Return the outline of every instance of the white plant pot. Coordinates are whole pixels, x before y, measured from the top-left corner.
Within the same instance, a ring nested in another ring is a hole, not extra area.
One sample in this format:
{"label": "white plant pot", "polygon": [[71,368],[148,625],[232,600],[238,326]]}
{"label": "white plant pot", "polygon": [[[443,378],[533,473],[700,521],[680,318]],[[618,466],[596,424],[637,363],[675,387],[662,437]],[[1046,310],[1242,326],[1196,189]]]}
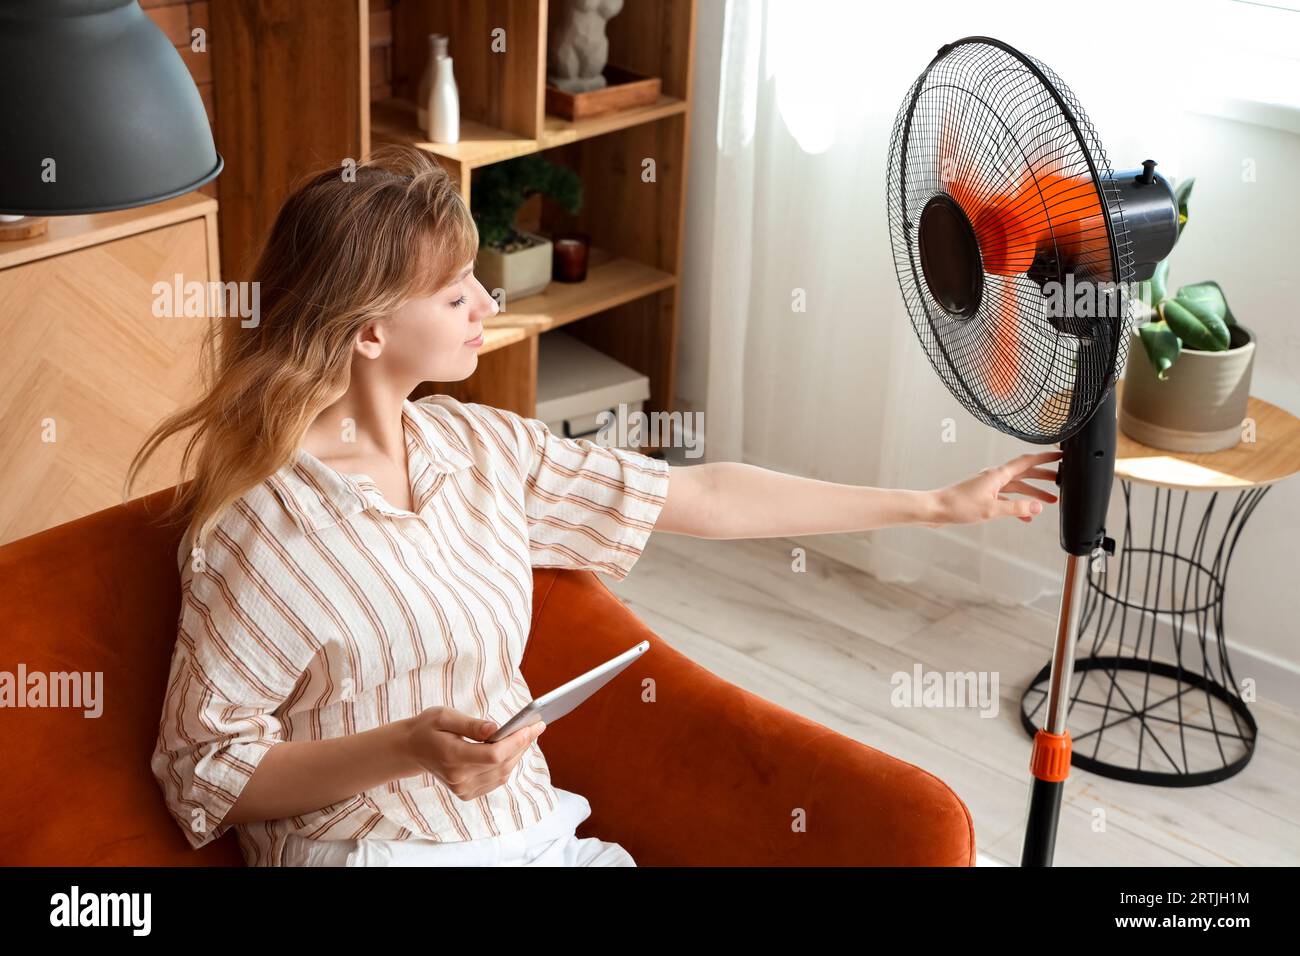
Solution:
{"label": "white plant pot", "polygon": [[1149,447],[1184,453],[1204,453],[1235,447],[1242,438],[1242,423],[1247,413],[1256,340],[1250,330],[1237,324],[1230,326],[1230,349],[1219,352],[1183,348],[1163,381],[1158,379],[1135,328],[1132,332],[1118,426],[1126,435]]}
{"label": "white plant pot", "polygon": [[475,260],[475,276],[491,294],[498,289],[504,290],[504,309],[508,310],[510,301],[542,292],[552,280],[553,243],[546,237],[520,230],[518,234],[538,240],[534,245],[507,254],[486,246],[481,246]]}

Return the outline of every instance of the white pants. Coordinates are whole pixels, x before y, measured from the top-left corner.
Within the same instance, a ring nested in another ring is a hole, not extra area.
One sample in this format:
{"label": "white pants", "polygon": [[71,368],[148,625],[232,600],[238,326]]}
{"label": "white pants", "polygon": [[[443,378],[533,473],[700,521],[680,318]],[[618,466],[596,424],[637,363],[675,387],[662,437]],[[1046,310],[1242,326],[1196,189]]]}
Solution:
{"label": "white pants", "polygon": [[442,842],[420,839],[398,840],[377,840],[373,839],[316,841],[291,834],[287,837],[283,861],[284,866],[635,866],[633,859],[619,844],[575,836],[576,827],[591,814],[590,804],[583,796],[555,787],[559,803],[558,807],[540,821],[513,833],[470,841]]}

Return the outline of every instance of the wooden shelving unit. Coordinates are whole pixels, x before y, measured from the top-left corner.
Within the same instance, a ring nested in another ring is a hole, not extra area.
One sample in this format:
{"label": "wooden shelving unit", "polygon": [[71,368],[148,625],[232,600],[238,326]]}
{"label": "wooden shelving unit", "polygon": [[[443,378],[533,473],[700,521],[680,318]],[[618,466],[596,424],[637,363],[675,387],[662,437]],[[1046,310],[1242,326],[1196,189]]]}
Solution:
{"label": "wooden shelving unit", "polygon": [[[609,63],[662,80],[662,94],[654,104],[572,122],[544,111],[548,0],[317,0],[307,12],[297,0],[227,0],[213,7],[218,104],[239,104],[218,110],[217,141],[228,161],[222,184],[223,210],[230,208],[230,230],[223,222],[222,253],[229,273],[248,261],[256,236],[269,226],[281,198],[298,176],[329,162],[363,155],[380,142],[401,142],[427,149],[453,174],[472,209],[475,169],[534,152],[575,169],[584,184],[584,206],[576,216],[542,201],[528,203],[518,225],[544,233],[579,228],[593,238],[588,279],[579,284],[552,283],[543,293],[513,302],[489,322],[476,373],[463,383],[425,383],[416,395],[441,392],[533,415],[536,401],[537,337],[558,327],[650,377],[651,395],[645,411],[673,411],[692,64],[695,0],[629,0],[608,25]],[[447,33],[461,100],[461,140],[455,144],[430,144],[416,125],[414,99],[427,50],[427,34]]]}

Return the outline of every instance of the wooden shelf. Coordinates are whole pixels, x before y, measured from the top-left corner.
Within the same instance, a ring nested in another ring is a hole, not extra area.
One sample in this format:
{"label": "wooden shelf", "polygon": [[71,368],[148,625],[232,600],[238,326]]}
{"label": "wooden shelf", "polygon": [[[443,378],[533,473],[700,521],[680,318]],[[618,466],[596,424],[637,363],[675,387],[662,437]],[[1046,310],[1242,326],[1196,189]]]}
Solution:
{"label": "wooden shelf", "polygon": [[485,323],[483,346],[479,348],[479,353],[483,354],[524,341],[532,332],[525,326],[494,327],[491,323]]}
{"label": "wooden shelf", "polygon": [[453,144],[430,143],[417,125],[415,104],[401,100],[387,100],[371,103],[371,135],[373,141],[412,144],[471,169],[536,152],[540,149],[536,140],[522,137],[481,123],[462,119],[460,131],[460,142]]}
{"label": "wooden shelf", "polygon": [[546,115],[541,139],[526,138],[479,122],[461,119],[460,142],[453,144],[432,143],[417,126],[415,104],[397,98],[371,103],[371,134],[374,141],[412,144],[451,161],[472,169],[684,113],[688,107],[685,101],[662,95],[654,104],[576,121]]}
{"label": "wooden shelf", "polygon": [[526,335],[536,335],[674,286],[677,280],[673,275],[627,258],[615,256],[604,250],[593,247],[589,252],[588,278],[580,283],[553,282],[541,293],[523,298],[512,304],[507,301],[507,309],[485,321],[485,328],[491,330],[515,329]]}
{"label": "wooden shelf", "polygon": [[545,115],[542,142],[542,148],[547,149],[672,116],[686,113],[687,102],[673,97],[660,96],[656,103],[579,120],[571,121],[549,114]]}

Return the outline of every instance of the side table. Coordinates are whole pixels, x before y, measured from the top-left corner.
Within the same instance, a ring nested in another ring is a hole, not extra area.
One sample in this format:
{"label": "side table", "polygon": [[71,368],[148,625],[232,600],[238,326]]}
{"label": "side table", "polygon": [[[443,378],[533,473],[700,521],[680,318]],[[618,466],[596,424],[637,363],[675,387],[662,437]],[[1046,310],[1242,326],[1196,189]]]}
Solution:
{"label": "side table", "polygon": [[[1224,636],[1224,599],[1229,566],[1244,527],[1273,484],[1300,471],[1300,418],[1251,396],[1247,415],[1254,423],[1256,440],[1210,454],[1184,454],[1149,448],[1119,432],[1115,471],[1125,506],[1124,524],[1114,557],[1090,574],[1080,614],[1068,726],[1073,745],[1072,766],[1115,779],[1168,787],[1204,786],[1241,772],[1253,755],[1257,726],[1234,676]],[[1050,662],[1036,674],[1021,701],[1021,723],[1031,739],[1043,721],[1039,713],[1046,704]],[[1149,518],[1149,528],[1134,532],[1135,521]]]}

